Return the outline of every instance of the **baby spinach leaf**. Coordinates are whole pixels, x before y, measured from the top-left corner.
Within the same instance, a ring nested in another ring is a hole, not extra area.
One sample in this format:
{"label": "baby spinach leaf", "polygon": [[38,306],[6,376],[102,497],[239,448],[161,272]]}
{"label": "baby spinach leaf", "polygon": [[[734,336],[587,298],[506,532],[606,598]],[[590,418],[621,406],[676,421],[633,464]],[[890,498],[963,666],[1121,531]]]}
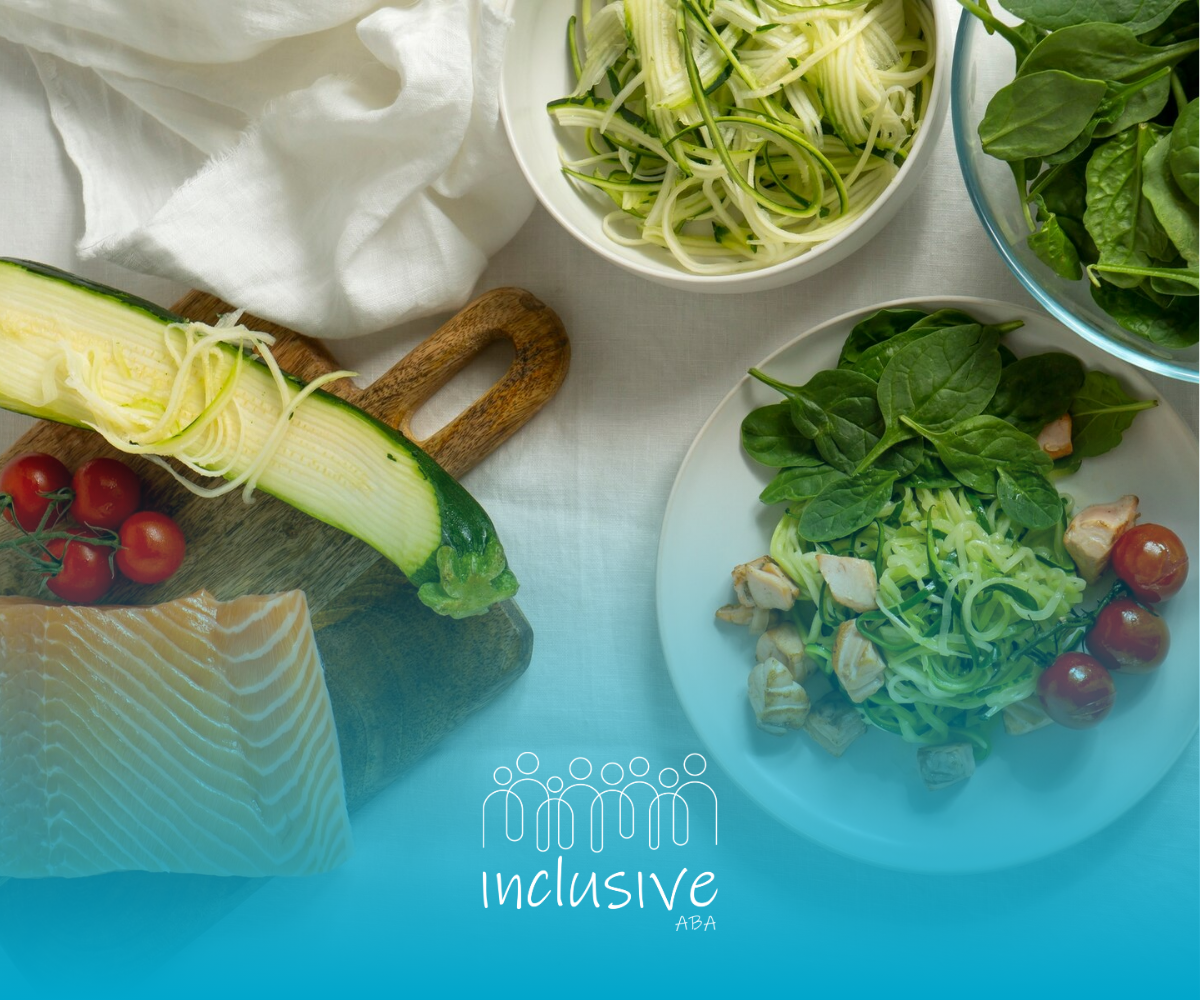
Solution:
{"label": "baby spinach leaf", "polygon": [[1157,405],[1157,400],[1137,400],[1127,394],[1114,377],[1102,372],[1092,370],[1087,373],[1083,385],[1071,405],[1073,458],[1089,458],[1103,454],[1120,444],[1123,432],[1130,427],[1137,413]]}
{"label": "baby spinach leaf", "polygon": [[806,504],[798,520],[797,529],[800,536],[812,542],[831,541],[861,529],[871,522],[890,501],[896,477],[895,473],[877,469],[869,469],[833,482]]}
{"label": "baby spinach leaf", "polygon": [[1066,26],[1054,31],[1039,42],[1021,65],[1018,75],[1026,75],[1045,70],[1059,70],[1079,77],[1109,81],[1128,82],[1149,74],[1163,66],[1173,66],[1198,48],[1194,41],[1166,47],[1144,44],[1126,24],[1091,22]]}
{"label": "baby spinach leaf", "polygon": [[743,448],[749,456],[763,465],[778,468],[797,464],[797,458],[812,454],[814,445],[796,427],[792,420],[790,403],[786,401],[758,408],[747,414],[741,425],[741,440]]}
{"label": "baby spinach leaf", "polygon": [[901,350],[888,364],[879,381],[877,399],[886,427],[877,452],[911,436],[911,431],[901,420],[902,416],[931,430],[943,430],[968,417],[981,413],[995,392],[1000,379],[1001,365],[997,332],[974,325],[938,330]]}
{"label": "baby spinach leaf", "polygon": [[906,422],[934,444],[939,457],[949,472],[968,488],[984,494],[995,494],[997,470],[1001,467],[1016,466],[1050,469],[1052,462],[1033,438],[999,417],[981,414],[963,421],[944,431],[933,431],[903,417]]}
{"label": "baby spinach leaf", "polygon": [[[938,327],[929,327],[918,324],[905,331],[872,346],[863,352],[852,368],[877,382],[891,359],[902,349],[915,341],[932,333]],[[976,325],[972,319],[971,324]]]}
{"label": "baby spinach leaf", "polygon": [[950,473],[936,453],[926,449],[918,466],[900,481],[898,485],[911,488],[937,489],[954,488],[960,485],[957,479]]}
{"label": "baby spinach leaf", "polygon": [[1171,130],[1168,163],[1172,175],[1180,189],[1193,204],[1200,204],[1198,168],[1198,156],[1200,152],[1200,112],[1198,108],[1198,99],[1194,98],[1184,108]]}
{"label": "baby spinach leaf", "polygon": [[940,329],[977,324],[977,320],[972,316],[961,310],[950,308],[943,308],[937,310],[915,323],[911,329]]}
{"label": "baby spinach leaf", "polygon": [[1017,17],[1041,29],[1049,31],[1090,22],[1102,22],[1125,25],[1135,34],[1141,34],[1163,23],[1171,14],[1179,0],[1003,0],[1003,7]]}
{"label": "baby spinach leaf", "polygon": [[986,414],[1003,418],[1025,434],[1036,435],[1048,423],[1067,413],[1072,401],[1085,383],[1085,371],[1080,361],[1072,355],[1056,352],[1027,356],[1003,369],[995,394],[985,409]]}
{"label": "baby spinach leaf", "polygon": [[876,383],[864,375],[848,369],[834,369],[819,371],[803,386],[787,386],[752,368],[751,374],[785,394],[789,398],[792,419],[798,430],[813,441],[817,451],[826,462],[845,473],[851,473],[874,446],[885,428],[876,400]]}
{"label": "baby spinach leaf", "polygon": [[823,489],[839,479],[845,478],[844,474],[821,461],[814,455],[803,465],[782,469],[763,490],[759,496],[762,503],[771,504],[783,501],[804,501],[818,495]]}
{"label": "baby spinach leaf", "polygon": [[[1156,141],[1150,126],[1138,125],[1099,146],[1092,154],[1086,169],[1087,201],[1084,222],[1098,249],[1100,264],[1144,267],[1167,250],[1168,241],[1157,221],[1152,207],[1142,193],[1143,163],[1146,154]],[[1132,288],[1142,280],[1134,275],[1112,274],[1107,280],[1120,287]]]}
{"label": "baby spinach leaf", "polygon": [[927,317],[926,311],[914,309],[895,308],[880,310],[856,324],[844,343],[838,361],[838,367],[851,367],[856,363],[863,352],[872,346],[885,341],[909,329],[913,324]]}
{"label": "baby spinach leaf", "polygon": [[998,470],[996,494],[1002,509],[1015,524],[1034,529],[1050,528],[1059,521],[1062,511],[1062,499],[1055,487],[1040,473],[1029,468],[1004,466]]}
{"label": "baby spinach leaf", "polygon": [[1009,161],[1048,156],[1062,149],[1076,139],[1089,123],[1105,95],[1107,88],[1106,81],[1079,77],[1056,70],[1046,70],[1017,78],[994,94],[977,129],[984,149],[990,155]]}
{"label": "baby spinach leaf", "polygon": [[1181,349],[1197,343],[1198,335],[1197,311],[1194,303],[1164,304],[1151,297],[1153,291],[1142,288],[1119,288],[1105,281],[1091,287],[1091,294],[1096,303],[1126,329],[1164,348]]}
{"label": "baby spinach leaf", "polygon": [[1092,136],[1097,139],[1111,137],[1134,125],[1151,120],[1161,113],[1170,95],[1169,68],[1163,67],[1156,76],[1147,77],[1124,86],[1116,86],[1110,83],[1109,88],[1095,116],[1095,127],[1091,129]]}
{"label": "baby spinach leaf", "polygon": [[1037,197],[1041,227],[1027,237],[1027,243],[1041,261],[1049,267],[1058,275],[1069,280],[1077,280],[1082,277],[1083,272],[1078,251],[1060,223],[1057,216],[1047,210],[1041,197]]}

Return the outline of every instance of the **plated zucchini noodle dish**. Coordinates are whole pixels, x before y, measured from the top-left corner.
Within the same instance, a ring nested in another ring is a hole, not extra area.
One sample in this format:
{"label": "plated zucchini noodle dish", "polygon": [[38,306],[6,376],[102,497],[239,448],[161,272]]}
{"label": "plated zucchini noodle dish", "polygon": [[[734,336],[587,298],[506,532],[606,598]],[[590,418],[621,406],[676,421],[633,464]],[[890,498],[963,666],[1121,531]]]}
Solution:
{"label": "plated zucchini noodle dish", "polygon": [[747,678],[748,703],[759,728],[776,735],[800,729],[835,757],[872,726],[916,745],[920,773],[931,790],[968,779],[1000,733],[1023,735],[1052,723],[1083,730],[1106,718],[1117,695],[1111,672],[1150,674],[1166,659],[1170,633],[1155,609],[1182,588],[1189,566],[1183,543],[1167,526],[1139,522],[1139,499],[1131,493],[1078,509],[1055,481],[1117,446],[1139,413],[1157,404],[1129,396],[1117,379],[1059,351],[1017,358],[1003,340],[1020,322],[987,324],[958,309],[890,308],[865,317],[848,334],[835,368],[817,372],[803,385],[788,385],[754,368],[750,374],[780,392],[782,399],[747,413],[740,432],[747,456],[775,472],[759,499],[784,507],[765,554],[732,568],[733,600],[715,612],[723,627],[746,626],[755,642],[755,663]]}
{"label": "plated zucchini noodle dish", "polygon": [[663,247],[683,270],[698,274],[730,274],[775,265],[804,253],[845,231],[880,197],[910,153],[929,103],[935,64],[934,16],[926,0],[846,0],[842,2],[761,0],[584,0],[579,17],[569,18],[567,44],[576,88],[547,107],[572,149],[562,153],[564,175],[609,208],[602,225],[608,238],[621,245]]}

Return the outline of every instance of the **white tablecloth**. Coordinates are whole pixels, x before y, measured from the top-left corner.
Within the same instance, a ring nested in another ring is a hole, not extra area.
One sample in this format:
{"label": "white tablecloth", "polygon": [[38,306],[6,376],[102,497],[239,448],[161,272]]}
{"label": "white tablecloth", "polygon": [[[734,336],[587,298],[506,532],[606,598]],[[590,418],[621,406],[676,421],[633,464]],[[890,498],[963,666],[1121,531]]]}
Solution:
{"label": "white tablecloth", "polygon": [[[658,646],[653,581],[658,532],[671,483],[690,441],[741,372],[806,328],[847,310],[902,296],[956,294],[1029,301],[997,257],[968,204],[947,127],[920,189],[882,235],[860,254],[806,284],[745,298],[691,297],[642,282],[604,263],[569,237],[540,209],[484,274],[479,290],[512,283],[529,289],[559,312],[573,340],[572,372],[558,398],[466,481],[496,520],[523,585],[519,600],[538,637],[529,673],[355,817],[357,856],[340,871],[314,879],[274,881],[157,972],[129,973],[151,995],[373,995],[437,978],[448,992],[586,993],[606,971],[622,993],[653,984],[705,996],[727,977],[756,992],[895,995],[1038,995],[1153,988],[1195,973],[1198,866],[1197,741],[1143,802],[1112,826],[1067,852],[1015,870],[975,876],[918,876],[886,871],[839,857],[781,826],[713,768],[707,775],[720,799],[720,844],[708,854],[660,858],[657,872],[689,865],[681,896],[702,866],[715,871],[722,896],[707,911],[691,905],[611,913],[603,906],[499,913],[480,904],[480,872],[554,870],[554,857],[501,861],[479,850],[479,804],[496,768],[531,750],[560,772],[575,755],[600,762],[645,756],[657,770],[705,748],[679,708]],[[27,257],[78,270],[71,246],[81,230],[76,178],[55,137],[32,66],[21,50],[0,44],[0,255]],[[372,377],[432,328],[434,323],[338,346],[342,361]],[[93,264],[84,274],[169,304],[182,290],[165,283]],[[430,420],[477,392],[506,360],[501,350],[446,391]],[[1196,387],[1155,378],[1160,394],[1196,425]],[[0,996],[35,996],[35,991],[0,953]],[[709,931],[677,930],[679,914],[715,916]],[[576,852],[566,859],[568,873],[610,868]],[[1171,941],[1191,942],[1190,950],[1158,951],[1164,923]],[[3,414],[5,439],[18,422]]]}

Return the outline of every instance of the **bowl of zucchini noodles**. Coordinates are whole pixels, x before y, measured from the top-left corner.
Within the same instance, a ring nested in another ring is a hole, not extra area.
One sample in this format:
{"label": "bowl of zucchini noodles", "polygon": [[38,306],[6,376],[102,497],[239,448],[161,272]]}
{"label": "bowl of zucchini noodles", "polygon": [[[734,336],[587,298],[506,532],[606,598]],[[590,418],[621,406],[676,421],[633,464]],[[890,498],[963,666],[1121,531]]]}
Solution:
{"label": "bowl of zucchini noodles", "polygon": [[541,203],[571,234],[609,261],[651,280],[685,290],[735,292],[774,288],[814,275],[856,251],[888,222],[916,186],[934,147],[949,105],[950,30],[937,0],[515,0],[501,83],[501,110],[515,156]]}

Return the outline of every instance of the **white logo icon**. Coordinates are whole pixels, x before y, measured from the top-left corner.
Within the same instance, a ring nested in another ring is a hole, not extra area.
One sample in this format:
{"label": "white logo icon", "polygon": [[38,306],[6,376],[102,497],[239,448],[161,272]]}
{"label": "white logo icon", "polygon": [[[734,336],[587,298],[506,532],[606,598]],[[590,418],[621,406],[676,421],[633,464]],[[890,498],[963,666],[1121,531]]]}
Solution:
{"label": "white logo icon", "polygon": [[604,847],[606,809],[615,809],[617,832],[622,839],[632,839],[638,832],[640,816],[645,818],[648,848],[656,850],[660,847],[665,803],[668,807],[672,843],[679,847],[688,844],[692,808],[706,809],[711,798],[714,846],[717,842],[717,798],[713,788],[699,779],[708,765],[702,754],[690,753],[681,765],[688,780],[681,782],[679,771],[667,766],[657,774],[657,786],[649,780],[650,762],[642,756],[631,759],[626,769],[616,762],[605,763],[593,780],[593,764],[585,757],[575,757],[566,768],[572,783],[555,774],[543,781],[535,777],[541,765],[537,755],[527,750],[514,761],[517,775],[507,766],[498,766],[492,776],[497,787],[484,798],[482,811],[485,848],[489,801],[498,796],[503,798],[505,838],[516,843],[524,838],[527,805],[531,809],[537,848],[543,852],[550,850],[552,827],[559,850],[569,850],[576,842],[577,809],[587,812],[588,842],[593,852],[600,853]]}

